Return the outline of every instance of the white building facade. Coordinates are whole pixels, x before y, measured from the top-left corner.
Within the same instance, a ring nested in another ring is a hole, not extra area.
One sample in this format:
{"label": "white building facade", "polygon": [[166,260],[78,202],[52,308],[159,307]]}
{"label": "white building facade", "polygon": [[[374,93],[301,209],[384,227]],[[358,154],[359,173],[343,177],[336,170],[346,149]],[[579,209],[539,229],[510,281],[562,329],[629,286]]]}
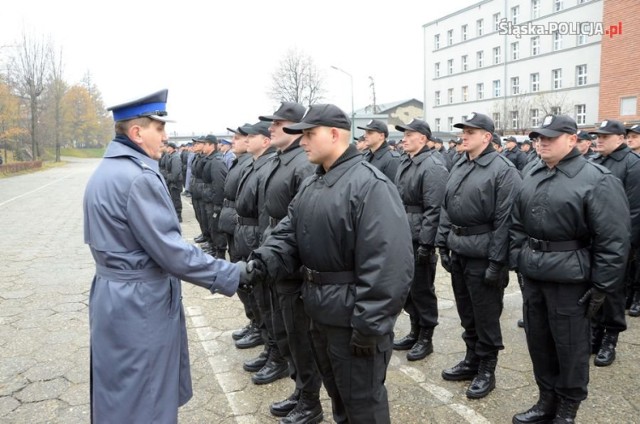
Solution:
{"label": "white building facade", "polygon": [[485,113],[496,121],[496,131],[509,134],[517,133],[526,134],[532,128],[538,127],[547,113],[563,113],[574,117],[580,127],[592,127],[598,118],[598,107],[603,6],[601,0],[484,0],[464,9],[423,25],[425,58],[424,104],[425,118],[434,131],[453,131],[452,125],[461,121],[471,112]]}

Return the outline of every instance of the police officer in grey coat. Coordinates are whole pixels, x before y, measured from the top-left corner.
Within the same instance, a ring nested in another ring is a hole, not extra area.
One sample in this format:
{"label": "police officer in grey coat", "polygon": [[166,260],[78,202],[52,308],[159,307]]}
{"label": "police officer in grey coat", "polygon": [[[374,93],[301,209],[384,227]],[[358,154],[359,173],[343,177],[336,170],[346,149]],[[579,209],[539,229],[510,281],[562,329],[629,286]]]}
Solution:
{"label": "police officer in grey coat", "polygon": [[494,123],[488,116],[472,112],[463,123],[454,124],[455,128],[462,128],[462,145],[466,153],[452,169],[447,185],[436,242],[440,250],[442,265],[451,275],[456,304],[464,331],[462,336],[467,348],[466,358],[453,367],[443,370],[442,377],[446,380],[472,380],[466,394],[469,399],[483,398],[495,388],[495,371],[499,350],[504,349],[499,319],[503,308],[504,289],[508,283],[508,242],[509,216],[514,197],[520,189],[521,179],[518,171],[512,163],[494,150],[492,144]]}
{"label": "police officer in grey coat", "polygon": [[411,234],[397,189],[383,173],[366,161],[350,142],[350,121],[346,114],[334,105],[316,104],[311,106],[301,123],[285,127],[286,132],[304,134],[300,144],[311,162],[319,165],[315,174],[304,181],[298,193],[289,206],[288,213],[261,247],[254,252],[254,257],[271,279],[283,278],[303,266],[302,300],[311,319],[311,333],[316,359],[326,388],[332,400],[334,420],[338,423],[390,423],[389,408],[384,382],[392,350],[393,326],[406,298],[413,275],[413,253],[411,247]]}
{"label": "police officer in grey coat", "polygon": [[437,258],[434,249],[440,214],[440,209],[444,195],[447,179],[449,175],[444,163],[436,155],[436,150],[427,148],[427,141],[431,136],[429,124],[414,120],[410,125],[396,125],[396,130],[405,132],[402,142],[405,154],[398,169],[395,182],[402,200],[411,231],[415,261],[414,270],[414,278],[411,284],[411,290],[404,307],[410,316],[411,328],[409,334],[394,343],[394,350],[410,350],[407,354],[407,360],[413,361],[422,359],[433,352],[432,338],[434,329],[438,323],[437,299],[434,287]]}
{"label": "police officer in grey coat", "polygon": [[91,359],[91,419],[93,423],[177,423],[178,407],[186,403],[192,395],[184,312],[181,301],[181,279],[228,296],[232,296],[239,284],[247,281],[245,264],[234,264],[213,258],[183,240],[167,187],[158,170],[162,144],[167,138],[165,130],[167,89],[137,100],[109,108],[114,115],[116,136],[107,148],[103,159],[87,184],[84,199],[84,238],[97,264],[89,299]]}
{"label": "police officer in grey coat", "polygon": [[[524,281],[523,296],[525,329],[536,382],[539,389],[539,400],[532,408],[513,417],[513,423],[574,423],[579,404],[587,397],[587,385],[589,380],[590,330],[589,319],[594,316],[606,297],[614,293],[624,274],[629,247],[630,220],[628,207],[622,185],[606,168],[587,161],[575,147],[577,127],[575,120],[567,116],[546,116],[541,128],[535,130],[531,135],[540,137],[539,148],[541,159],[524,178],[521,190],[514,203],[512,214],[510,265],[522,274]],[[611,209],[615,209],[615,220],[611,215]]]}
{"label": "police officer in grey coat", "polygon": [[368,149],[363,152],[364,159],[382,171],[388,177],[390,181],[394,181],[396,173],[400,160],[400,154],[391,149],[386,140],[389,134],[387,124],[380,120],[374,119],[368,122],[366,126],[357,128],[365,130],[364,139],[364,143]]}

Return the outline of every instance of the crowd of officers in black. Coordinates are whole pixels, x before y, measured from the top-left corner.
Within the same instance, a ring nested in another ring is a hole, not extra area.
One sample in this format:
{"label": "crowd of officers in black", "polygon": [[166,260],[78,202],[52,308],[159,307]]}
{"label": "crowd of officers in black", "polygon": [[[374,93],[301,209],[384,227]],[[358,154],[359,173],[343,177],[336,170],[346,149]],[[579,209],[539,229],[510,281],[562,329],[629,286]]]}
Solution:
{"label": "crowd of officers in black", "polygon": [[[181,152],[170,142],[159,164],[181,218],[180,190],[190,197],[202,234],[196,238],[212,255],[236,261],[246,261],[255,281],[238,290],[249,324],[231,334],[238,349],[265,345],[260,355],[243,363],[255,384],[266,384],[289,376],[296,385],[291,397],[271,404],[271,413],[286,423],[317,423],[324,417],[318,394],[323,381],[332,401],[334,419],[339,423],[390,422],[384,380],[391,350],[406,350],[407,361],[421,360],[433,352],[433,334],[439,320],[434,283],[438,256],[444,269],[449,272],[467,353],[459,363],[442,371],[443,380],[470,381],[466,395],[472,399],[484,398],[494,389],[498,352],[504,348],[499,321],[510,270],[515,271],[523,294],[523,321],[540,400],[528,410],[513,417],[513,423],[572,423],[587,393],[589,354],[595,354],[595,366],[608,366],[614,361],[618,334],[626,329],[625,307],[631,316],[640,316],[640,285],[636,265],[640,231],[640,130],[609,119],[591,132],[578,131],[575,121],[568,116],[550,116],[521,143],[514,136],[501,140],[490,117],[475,112],[454,126],[462,130],[461,137],[451,140],[447,150],[422,119],[395,127],[405,135],[399,143],[388,142],[388,125],[375,118],[359,129],[366,131],[327,171],[299,143],[306,136],[310,145],[319,126],[344,131],[351,127],[347,116],[333,105],[314,105],[307,113],[300,104],[284,102],[273,115],[259,117],[259,122],[230,129],[234,140],[222,142],[212,135],[196,139]],[[368,179],[392,182],[397,192],[381,191],[367,201],[374,211],[400,210],[409,227],[410,239],[405,247],[396,246],[386,258],[379,246],[403,238],[383,231],[385,219],[358,216],[358,225],[348,226],[355,213],[368,214],[356,206],[365,194]],[[410,332],[393,341],[393,327],[398,313],[387,300],[399,301],[410,318]],[[352,161],[373,165],[350,176],[348,182],[340,178]],[[337,221],[356,236],[327,232],[323,220]],[[380,273],[385,268],[408,282],[406,290],[387,287],[395,278]],[[287,244],[295,243],[294,257],[305,266],[288,266]],[[350,200],[342,204],[322,190],[334,187]],[[401,274],[407,265],[399,256],[412,257],[411,271]],[[371,282],[357,273],[371,267]],[[366,232],[366,244],[357,244],[362,232]]]}

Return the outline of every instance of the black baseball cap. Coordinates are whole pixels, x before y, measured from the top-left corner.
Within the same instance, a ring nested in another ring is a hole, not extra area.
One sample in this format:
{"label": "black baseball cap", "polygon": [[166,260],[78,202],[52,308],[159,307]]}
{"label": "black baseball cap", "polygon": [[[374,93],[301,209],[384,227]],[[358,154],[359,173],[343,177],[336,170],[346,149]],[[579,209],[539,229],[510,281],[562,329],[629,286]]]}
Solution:
{"label": "black baseball cap", "polygon": [[315,104],[310,107],[299,123],[283,127],[284,132],[290,134],[301,134],[305,130],[320,126],[333,127],[347,130],[351,130],[351,121],[343,110],[332,104]]}
{"label": "black baseball cap", "polygon": [[[228,127],[226,129],[230,132],[231,132],[235,134],[239,134],[238,133],[242,134],[241,128],[251,126],[251,124],[249,123],[244,123],[244,124],[236,128],[237,129],[232,129]],[[245,135],[244,133],[243,135]]]}
{"label": "black baseball cap", "polygon": [[577,125],[574,119],[566,115],[547,115],[543,121],[541,127],[529,133],[529,138],[536,138],[541,136],[550,138],[554,138],[564,134],[577,134]]}
{"label": "black baseball cap", "polygon": [[463,129],[465,127],[478,128],[483,129],[494,134],[495,128],[493,120],[486,115],[478,113],[473,112],[467,116],[465,122],[455,124],[454,127]]}
{"label": "black baseball cap", "polygon": [[506,142],[513,142],[517,143],[518,142],[516,138],[512,136],[508,137],[503,140]]}
{"label": "black baseball cap", "polygon": [[424,135],[429,139],[431,139],[432,133],[430,127],[428,123],[422,120],[418,119],[413,119],[410,123],[402,125],[396,125],[395,127],[397,131],[405,132],[406,131],[413,131],[418,132]]}
{"label": "black baseball cap", "polygon": [[603,120],[600,124],[598,130],[590,131],[589,134],[611,134],[624,135],[626,134],[626,130],[623,123],[619,121],[615,120]]}
{"label": "black baseball cap", "polygon": [[270,123],[266,121],[259,121],[252,125],[247,126],[243,126],[239,128],[239,132],[243,135],[262,135],[270,138],[270,130],[269,132]]}
{"label": "black baseball cap", "polygon": [[589,132],[583,131],[582,130],[578,132],[577,135],[578,140],[585,140],[592,141],[593,139]]}
{"label": "black baseball cap", "polygon": [[192,141],[195,145],[195,143],[202,143],[204,138],[203,136],[197,136],[199,137],[192,138]]}
{"label": "black baseball cap", "polygon": [[277,111],[275,111],[273,115],[263,116],[259,116],[259,120],[264,121],[271,121],[280,120],[285,121],[300,122],[304,115],[305,111],[305,107],[298,103],[292,102],[282,102],[280,106]]}
{"label": "black baseball cap", "polygon": [[630,132],[632,132],[640,134],[640,125],[636,124],[626,129],[626,134],[628,134]]}
{"label": "black baseball cap", "polygon": [[441,138],[437,137],[433,137],[431,140],[435,143],[443,144],[443,140]]}
{"label": "black baseball cap", "polygon": [[493,143],[497,143],[498,145],[502,145],[502,141],[500,137],[497,133],[493,132],[492,134],[492,138],[491,142]]}
{"label": "black baseball cap", "polygon": [[388,137],[388,133],[389,135],[387,124],[380,120],[375,119],[371,119],[364,127],[357,127],[358,129],[374,131],[379,132],[384,134],[385,138]]}
{"label": "black baseball cap", "polygon": [[217,144],[218,142],[217,138],[215,135],[209,134],[210,135],[206,135],[202,140],[204,143],[211,144]]}
{"label": "black baseball cap", "polygon": [[358,137],[353,137],[354,141],[359,142],[364,141],[365,139],[364,135],[362,135]]}

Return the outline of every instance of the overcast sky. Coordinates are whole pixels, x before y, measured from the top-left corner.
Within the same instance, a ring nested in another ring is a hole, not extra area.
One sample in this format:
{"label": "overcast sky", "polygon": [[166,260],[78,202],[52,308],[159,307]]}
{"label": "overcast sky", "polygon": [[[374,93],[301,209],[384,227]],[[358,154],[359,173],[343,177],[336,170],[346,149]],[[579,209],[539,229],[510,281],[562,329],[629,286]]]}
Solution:
{"label": "overcast sky", "polygon": [[[346,0],[302,1],[286,0],[264,1],[139,1],[21,0],[3,3],[0,30],[0,46],[15,44],[23,32],[51,37],[58,47],[62,47],[66,81],[76,84],[88,70],[102,94],[106,106],[121,103],[163,88],[169,88],[168,112],[177,122],[167,126],[169,133],[183,135],[226,132],[225,128],[256,121],[259,115],[272,113],[278,105],[268,98],[272,74],[288,50],[294,47],[312,57],[325,78],[327,92],[325,102],[337,104],[349,114],[351,110],[351,89],[349,76],[332,69],[332,65],[343,69],[353,76],[355,109],[371,104],[370,76],[374,78],[377,104],[412,98],[423,100],[423,24],[474,3],[479,0],[422,1],[418,0],[372,0],[359,2]],[[7,47],[1,48],[0,57],[7,54]]]}

